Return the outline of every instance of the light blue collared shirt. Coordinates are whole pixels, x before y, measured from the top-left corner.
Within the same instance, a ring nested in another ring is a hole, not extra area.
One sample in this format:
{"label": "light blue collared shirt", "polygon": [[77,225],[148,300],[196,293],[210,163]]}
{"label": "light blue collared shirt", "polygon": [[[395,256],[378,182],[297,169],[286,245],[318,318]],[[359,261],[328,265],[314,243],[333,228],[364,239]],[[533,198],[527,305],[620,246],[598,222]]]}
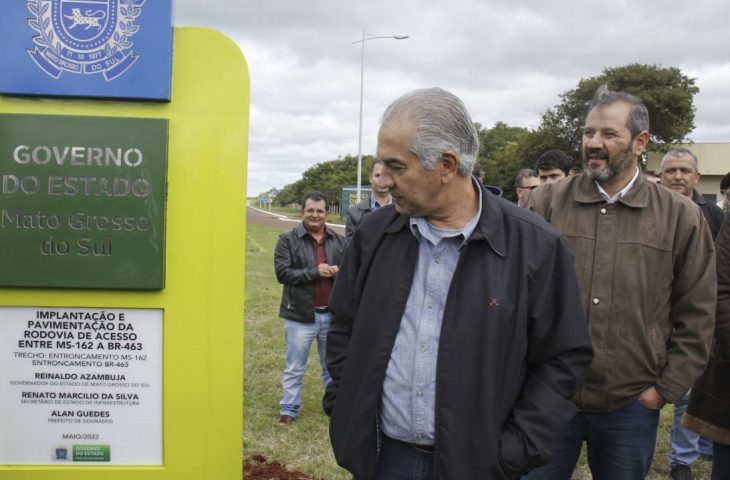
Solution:
{"label": "light blue collared shirt", "polygon": [[377,210],[383,206],[392,204],[393,202],[393,198],[394,197],[390,196],[388,201],[385,205],[381,205],[375,198],[371,193],[370,198],[370,205],[371,211]]}
{"label": "light blue collared shirt", "polygon": [[410,217],[410,228],[419,243],[418,258],[412,285],[388,365],[383,386],[381,420],[382,431],[388,436],[405,442],[423,445],[433,445],[435,440],[435,403],[436,369],[440,334],[446,301],[450,285],[462,248],[474,230],[481,215],[481,189],[477,187],[478,195],[478,212],[460,229],[445,229],[434,227],[423,217]]}

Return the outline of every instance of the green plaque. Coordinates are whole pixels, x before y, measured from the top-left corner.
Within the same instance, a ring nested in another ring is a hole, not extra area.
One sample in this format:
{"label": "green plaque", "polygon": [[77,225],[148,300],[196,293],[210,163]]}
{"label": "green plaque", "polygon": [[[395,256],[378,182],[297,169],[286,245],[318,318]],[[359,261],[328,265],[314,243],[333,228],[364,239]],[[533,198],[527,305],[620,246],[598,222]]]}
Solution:
{"label": "green plaque", "polygon": [[129,289],[160,289],[164,287],[164,253],[168,123],[166,119],[0,114],[0,286]]}
{"label": "green plaque", "polygon": [[110,445],[73,445],[72,460],[76,462],[110,462]]}

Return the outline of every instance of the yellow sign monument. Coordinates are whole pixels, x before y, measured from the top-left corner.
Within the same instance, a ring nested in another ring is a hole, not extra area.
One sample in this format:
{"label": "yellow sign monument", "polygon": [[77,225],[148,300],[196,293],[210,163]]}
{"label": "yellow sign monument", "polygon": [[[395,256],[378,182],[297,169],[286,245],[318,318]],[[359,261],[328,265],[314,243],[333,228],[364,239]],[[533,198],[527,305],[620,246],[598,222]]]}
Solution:
{"label": "yellow sign monument", "polygon": [[[197,28],[175,28],[171,103],[0,97],[0,113],[7,125],[14,125],[16,116],[32,126],[35,117],[45,125],[89,125],[87,135],[65,143],[62,133],[36,146],[6,133],[3,144],[17,145],[1,153],[0,165],[12,164],[13,172],[0,172],[0,236],[9,233],[19,240],[9,246],[25,253],[26,262],[14,261],[18,276],[30,280],[12,285],[12,272],[3,272],[8,281],[0,289],[0,479],[15,480],[134,480],[236,479],[241,477],[242,433],[245,213],[249,88],[247,65],[236,44],[218,32]],[[127,145],[93,145],[92,126],[124,124]],[[150,152],[134,144],[139,126],[151,125],[167,146]],[[144,261],[133,250],[149,250],[150,264],[163,269],[162,279],[145,288]],[[33,274],[65,254],[65,266],[48,274],[54,284],[33,284]],[[116,163],[135,177],[101,179]],[[74,283],[75,265],[91,267],[82,283]],[[133,280],[117,290],[114,280],[134,272]],[[23,237],[41,231],[43,241],[23,243]],[[70,196],[82,206],[63,207]],[[33,202],[42,192],[47,196],[42,206]],[[104,282],[94,286],[95,268]],[[123,212],[127,204],[136,209],[134,215]],[[127,130],[125,119],[139,119]],[[57,206],[47,198],[59,198]]]}

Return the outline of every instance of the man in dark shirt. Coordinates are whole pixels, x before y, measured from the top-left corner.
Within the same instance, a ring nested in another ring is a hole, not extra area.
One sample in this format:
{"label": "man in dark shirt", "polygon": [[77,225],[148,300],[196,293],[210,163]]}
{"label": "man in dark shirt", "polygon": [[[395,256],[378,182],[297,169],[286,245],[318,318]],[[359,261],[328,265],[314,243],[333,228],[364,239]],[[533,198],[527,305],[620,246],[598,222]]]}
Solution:
{"label": "man in dark shirt", "polygon": [[[706,200],[695,188],[701,176],[698,167],[698,160],[695,154],[687,148],[673,148],[666,153],[661,161],[660,183],[664,186],[684,195],[692,200],[699,206],[710,229],[713,239],[715,239],[725,216],[721,209],[715,204]],[[669,455],[670,471],[670,477],[675,480],[692,480],[691,466],[700,455],[712,456],[712,443],[698,434],[682,426],[682,416],[686,410],[689,392],[674,405],[674,419],[670,435],[670,451]]]}
{"label": "man in dark shirt", "polygon": [[379,180],[382,169],[382,160],[375,160],[372,165],[369,177],[372,191],[370,195],[348,210],[346,220],[346,237],[349,242],[355,229],[362,218],[369,213],[393,202],[392,198],[387,187],[383,187],[379,186]]}
{"label": "man in dark shirt", "polygon": [[700,208],[710,228],[714,240],[724,219],[722,209],[712,202],[707,201],[695,188],[701,177],[698,167],[698,160],[695,154],[687,148],[673,148],[666,153],[661,161],[660,183],[664,186],[684,195],[694,201]]}
{"label": "man in dark shirt", "polygon": [[525,206],[528,198],[533,189],[541,185],[538,173],[531,169],[521,169],[515,177],[515,189],[517,197],[517,202],[518,206],[523,207]]}
{"label": "man in dark shirt", "polygon": [[311,343],[317,339],[323,381],[326,387],[330,379],[325,363],[325,344],[331,317],[328,305],[330,291],[338,269],[345,243],[344,238],[326,227],[327,205],[325,196],[318,192],[311,192],[305,195],[302,204],[302,222],[291,230],[281,234],[276,245],[274,262],[277,280],[284,285],[279,315],[283,318],[287,346],[286,365],[282,379],[282,394],[278,424],[289,425],[298,417],[301,401],[301,389]]}

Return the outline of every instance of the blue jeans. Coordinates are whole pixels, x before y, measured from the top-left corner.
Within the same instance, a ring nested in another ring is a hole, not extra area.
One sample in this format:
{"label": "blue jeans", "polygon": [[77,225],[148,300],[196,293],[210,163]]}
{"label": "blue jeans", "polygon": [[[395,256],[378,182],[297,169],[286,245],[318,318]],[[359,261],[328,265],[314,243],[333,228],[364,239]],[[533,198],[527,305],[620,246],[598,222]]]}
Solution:
{"label": "blue jeans", "polygon": [[688,429],[682,425],[682,417],[687,407],[687,402],[689,397],[689,393],[675,404],[673,424],[670,433],[670,447],[669,460],[670,466],[674,464],[679,464],[690,466],[696,461],[700,454],[712,455],[713,449],[711,441]]}
{"label": "blue jeans", "polygon": [[280,414],[298,417],[301,404],[301,391],[309,353],[312,343],[316,338],[322,375],[325,388],[330,381],[330,377],[327,371],[325,362],[326,354],[326,339],[332,316],[331,312],[325,313],[315,313],[315,320],[313,324],[303,323],[285,319],[284,327],[286,342],[286,365],[282,378],[282,398],[280,402]]}
{"label": "blue jeans", "polygon": [[374,480],[431,480],[433,477],[433,453],[425,451],[414,446],[382,435],[382,441],[377,468]]}
{"label": "blue jeans", "polygon": [[646,408],[636,399],[628,405],[616,411],[607,413],[595,413],[579,412],[571,421],[548,464],[532,471],[524,478],[531,480],[569,480],[579,458],[583,440],[587,442],[588,461],[594,480],[643,480],[650,469],[654,452],[659,415],[659,411]]}
{"label": "blue jeans", "polygon": [[712,480],[725,480],[730,478],[730,445],[725,445],[715,442],[713,446],[713,465],[711,477]]}

